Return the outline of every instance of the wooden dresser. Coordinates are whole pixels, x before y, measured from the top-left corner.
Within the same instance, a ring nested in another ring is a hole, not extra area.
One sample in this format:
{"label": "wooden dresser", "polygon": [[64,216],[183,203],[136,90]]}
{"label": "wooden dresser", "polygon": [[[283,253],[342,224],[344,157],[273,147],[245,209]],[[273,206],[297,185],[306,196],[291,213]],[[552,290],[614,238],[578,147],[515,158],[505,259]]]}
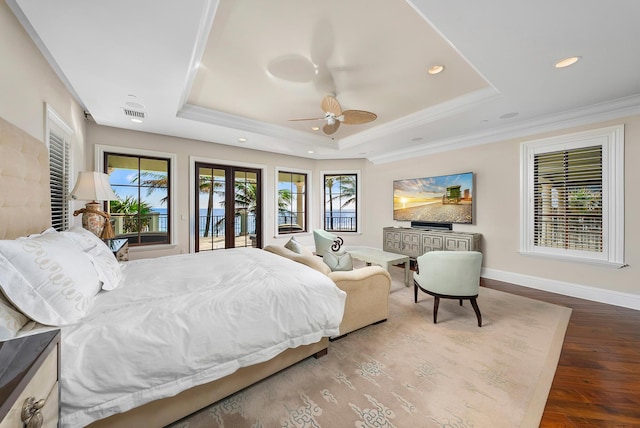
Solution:
{"label": "wooden dresser", "polygon": [[445,230],[432,230],[412,228],[387,227],[383,229],[383,250],[389,252],[406,255],[413,259],[427,252],[440,250],[455,251],[480,251],[480,242],[481,234],[475,233],[457,232]]}
{"label": "wooden dresser", "polygon": [[36,428],[40,427],[53,428],[58,427],[59,410],[60,330],[55,330],[21,338],[0,342],[0,428]]}

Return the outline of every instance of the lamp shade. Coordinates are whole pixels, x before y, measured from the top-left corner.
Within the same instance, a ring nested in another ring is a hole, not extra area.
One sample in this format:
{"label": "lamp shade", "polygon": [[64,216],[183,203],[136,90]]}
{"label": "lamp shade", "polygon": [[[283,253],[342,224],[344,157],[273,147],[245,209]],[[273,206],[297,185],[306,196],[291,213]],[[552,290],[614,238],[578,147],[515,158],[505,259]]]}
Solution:
{"label": "lamp shade", "polygon": [[72,198],[77,200],[98,201],[118,200],[117,196],[113,191],[110,184],[108,175],[100,172],[91,171],[89,172],[79,172],[75,186],[70,194]]}

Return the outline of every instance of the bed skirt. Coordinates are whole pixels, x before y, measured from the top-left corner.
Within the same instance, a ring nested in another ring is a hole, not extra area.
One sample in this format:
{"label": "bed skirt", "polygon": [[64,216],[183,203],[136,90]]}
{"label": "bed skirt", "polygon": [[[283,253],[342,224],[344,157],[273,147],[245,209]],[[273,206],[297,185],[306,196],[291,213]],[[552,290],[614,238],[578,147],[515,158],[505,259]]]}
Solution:
{"label": "bed skirt", "polygon": [[241,368],[232,374],[209,383],[200,385],[180,393],[175,396],[161,399],[148,403],[140,407],[96,421],[88,426],[92,428],[111,427],[118,428],[129,428],[133,426],[162,427],[179,420],[203,408],[235,393],[312,355],[322,356],[326,352],[328,345],[328,338],[324,337],[319,342],[288,349],[272,359],[258,364]]}

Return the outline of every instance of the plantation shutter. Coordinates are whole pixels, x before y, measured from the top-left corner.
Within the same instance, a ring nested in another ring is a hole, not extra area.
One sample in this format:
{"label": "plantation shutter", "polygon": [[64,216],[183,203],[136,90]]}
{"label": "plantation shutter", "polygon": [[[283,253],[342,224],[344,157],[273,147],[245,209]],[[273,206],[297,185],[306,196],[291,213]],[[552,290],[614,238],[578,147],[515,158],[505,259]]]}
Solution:
{"label": "plantation shutter", "polygon": [[594,252],[603,252],[603,152],[602,145],[536,154],[534,160],[534,246]]}
{"label": "plantation shutter", "polygon": [[65,139],[51,132],[49,134],[49,157],[50,179],[51,201],[52,226],[58,231],[62,231],[68,229],[69,225],[69,166],[70,161],[69,144]]}

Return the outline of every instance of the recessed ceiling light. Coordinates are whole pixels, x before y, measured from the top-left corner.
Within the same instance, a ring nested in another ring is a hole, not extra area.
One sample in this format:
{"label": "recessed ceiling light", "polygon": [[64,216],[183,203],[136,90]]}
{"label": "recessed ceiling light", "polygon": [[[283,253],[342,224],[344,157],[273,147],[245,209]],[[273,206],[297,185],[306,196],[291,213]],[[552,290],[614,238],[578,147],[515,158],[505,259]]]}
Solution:
{"label": "recessed ceiling light", "polygon": [[428,69],[428,73],[431,75],[435,75],[440,73],[444,70],[444,66],[442,65],[434,65]]}
{"label": "recessed ceiling light", "polygon": [[320,128],[316,126],[315,126],[311,128],[313,131],[318,131]]}
{"label": "recessed ceiling light", "polygon": [[501,119],[507,119],[515,117],[519,115],[519,113],[517,112],[512,112],[504,114],[498,117]]}
{"label": "recessed ceiling light", "polygon": [[570,66],[574,64],[582,58],[579,56],[572,56],[574,57],[569,57],[561,60],[555,63],[555,68],[564,68]]}
{"label": "recessed ceiling light", "polygon": [[130,122],[139,123],[143,123],[143,120],[142,119],[134,118],[129,119],[132,121]]}
{"label": "recessed ceiling light", "polygon": [[247,140],[247,138],[241,137],[237,139],[239,140],[237,141],[242,142],[246,142]]}
{"label": "recessed ceiling light", "polygon": [[308,150],[307,152],[308,154],[312,154],[315,152],[312,150]]}

